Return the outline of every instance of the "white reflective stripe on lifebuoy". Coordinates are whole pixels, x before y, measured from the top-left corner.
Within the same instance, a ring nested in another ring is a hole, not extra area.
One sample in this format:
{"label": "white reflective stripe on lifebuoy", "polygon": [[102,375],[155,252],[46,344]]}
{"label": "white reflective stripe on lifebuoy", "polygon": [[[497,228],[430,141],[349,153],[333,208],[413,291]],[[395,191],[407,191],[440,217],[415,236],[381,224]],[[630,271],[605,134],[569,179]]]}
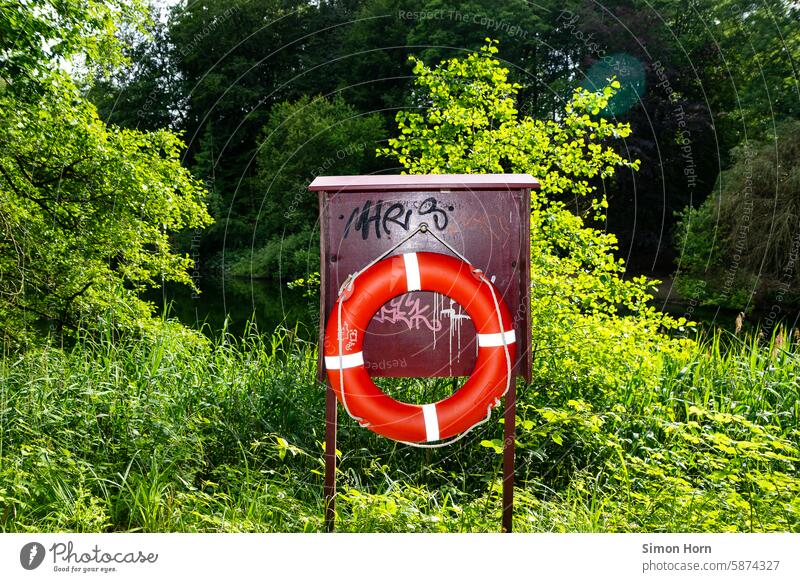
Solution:
{"label": "white reflective stripe on lifebuoy", "polygon": [[438,416],[436,410],[436,404],[426,404],[421,406],[424,418],[426,435],[426,441],[436,441],[440,439],[439,432],[439,427]]}
{"label": "white reflective stripe on lifebuoy", "polygon": [[516,339],[514,329],[503,333],[477,334],[478,344],[481,347],[496,347],[515,343]]}
{"label": "white reflective stripe on lifebuoy", "polygon": [[346,369],[364,365],[363,352],[356,352],[358,353],[347,354],[340,356],[336,355],[332,356],[325,356],[325,365],[327,369],[331,370]]}
{"label": "white reflective stripe on lifebuoy", "polygon": [[405,268],[407,287],[407,292],[421,290],[421,282],[418,258],[416,253],[405,253],[403,257]]}

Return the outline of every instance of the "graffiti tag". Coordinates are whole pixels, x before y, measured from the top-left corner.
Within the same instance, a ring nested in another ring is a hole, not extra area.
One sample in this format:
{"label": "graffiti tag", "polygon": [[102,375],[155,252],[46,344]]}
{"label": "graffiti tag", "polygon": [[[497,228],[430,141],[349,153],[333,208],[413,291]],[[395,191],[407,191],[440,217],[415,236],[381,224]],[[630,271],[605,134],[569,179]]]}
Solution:
{"label": "graffiti tag", "polygon": [[399,324],[404,325],[409,329],[414,329],[418,330],[424,327],[435,332],[440,330],[442,326],[440,321],[435,318],[431,305],[422,305],[422,297],[406,294],[391,300],[381,308],[373,319],[379,323]]}
{"label": "graffiti tag", "polygon": [[344,231],[344,239],[353,231],[360,233],[363,240],[367,240],[370,234],[374,232],[374,236],[379,239],[384,235],[389,237],[393,229],[399,228],[405,231],[409,231],[411,227],[411,219],[415,212],[419,219],[430,221],[430,225],[440,231],[444,230],[449,222],[448,212],[453,210],[452,206],[445,206],[434,197],[428,197],[412,210],[405,202],[386,203],[382,200],[375,201],[367,200],[361,207],[357,207],[352,210],[347,220]]}

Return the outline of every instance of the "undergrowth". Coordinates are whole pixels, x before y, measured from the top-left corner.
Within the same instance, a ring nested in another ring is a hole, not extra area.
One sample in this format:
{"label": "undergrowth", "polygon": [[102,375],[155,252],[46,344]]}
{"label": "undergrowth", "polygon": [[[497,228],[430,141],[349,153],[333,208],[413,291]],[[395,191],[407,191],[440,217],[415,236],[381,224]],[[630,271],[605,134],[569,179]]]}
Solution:
{"label": "undergrowth", "polygon": [[[321,531],[324,422],[324,389],[316,380],[316,348],[285,329],[268,336],[251,331],[242,339],[188,342],[165,331],[160,337],[134,341],[102,335],[83,335],[70,348],[46,347],[5,355],[0,362],[0,531]],[[557,382],[547,374],[548,362],[538,356],[534,384],[520,387],[515,527],[516,531],[799,531],[800,481],[798,474],[798,383],[800,350],[782,336],[767,343],[716,333],[681,354],[659,354],[642,379],[633,368],[614,383],[588,383],[580,373]],[[343,531],[498,531],[501,510],[499,416],[456,446],[428,452],[396,444],[359,428],[340,413],[337,527]],[[397,395],[411,401],[450,390],[450,381],[434,387],[409,381],[391,383]]]}

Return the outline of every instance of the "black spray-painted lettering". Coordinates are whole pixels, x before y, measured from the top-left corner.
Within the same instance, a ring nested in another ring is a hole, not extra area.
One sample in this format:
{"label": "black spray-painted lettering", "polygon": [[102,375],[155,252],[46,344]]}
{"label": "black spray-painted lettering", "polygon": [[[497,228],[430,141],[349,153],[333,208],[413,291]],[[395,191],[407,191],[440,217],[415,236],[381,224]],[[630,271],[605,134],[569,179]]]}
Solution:
{"label": "black spray-painted lettering", "polygon": [[351,226],[355,227],[356,231],[360,231],[364,240],[368,239],[370,223],[374,223],[375,234],[377,238],[381,238],[380,223],[383,201],[378,201],[375,206],[375,211],[371,217],[370,212],[372,205],[372,200],[367,200],[362,209],[356,208],[352,211],[345,227],[344,238],[348,236]]}
{"label": "black spray-painted lettering", "polygon": [[399,203],[395,203],[388,208],[383,218],[383,229],[387,236],[390,234],[389,228],[387,223],[394,223],[408,232],[410,220],[412,214],[412,210],[406,210],[403,204]]}
{"label": "black spray-painted lettering", "polygon": [[419,214],[422,215],[432,214],[433,216],[434,224],[438,230],[444,230],[448,223],[448,217],[446,212],[437,206],[437,200],[433,196],[423,201],[419,209]]}
{"label": "black spray-painted lettering", "polygon": [[[408,232],[411,226],[412,210],[407,208],[407,203],[396,202],[383,209],[383,200],[378,200],[373,207],[372,200],[367,200],[362,207],[357,207],[352,210],[347,220],[344,230],[344,238],[347,238],[352,230],[360,233],[363,241],[369,237],[370,231],[374,228],[375,237],[381,239],[381,229],[387,237],[391,234],[392,225],[399,227]],[[447,212],[434,197],[429,197],[421,202],[417,208],[418,217],[429,217],[434,222],[432,226],[441,231],[447,227],[449,220]],[[452,211],[452,206],[447,208]],[[345,218],[341,214],[340,219]]]}

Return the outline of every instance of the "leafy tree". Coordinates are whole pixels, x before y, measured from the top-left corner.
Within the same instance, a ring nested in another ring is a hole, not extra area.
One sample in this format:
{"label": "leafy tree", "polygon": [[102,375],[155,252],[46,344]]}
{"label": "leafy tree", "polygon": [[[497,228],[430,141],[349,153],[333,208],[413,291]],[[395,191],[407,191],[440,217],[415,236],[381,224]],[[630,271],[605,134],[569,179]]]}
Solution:
{"label": "leafy tree", "polygon": [[[381,150],[381,154],[395,157],[411,173],[456,173],[526,171],[536,175],[541,183],[541,193],[558,197],[565,193],[584,196],[598,191],[590,181],[595,178],[610,178],[618,166],[638,169],[638,161],[626,160],[609,147],[603,147],[603,139],[628,137],[631,128],[624,124],[613,123],[598,115],[619,86],[615,80],[599,93],[576,89],[558,121],[519,117],[515,100],[520,85],[508,80],[508,71],[493,57],[499,50],[491,40],[478,52],[461,59],[450,59],[434,69],[413,57],[415,81],[421,95],[418,107],[424,112],[402,111],[396,115],[400,137],[389,139],[389,147]],[[595,209],[606,206],[603,197],[593,200]]]}
{"label": "leafy tree", "polygon": [[340,43],[329,48],[334,51],[332,64],[337,77],[334,87],[341,90],[344,98],[361,112],[381,112],[386,120],[390,121],[398,108],[405,104],[408,85],[408,73],[404,65],[409,52],[413,53],[415,49],[409,46],[407,37],[412,22],[398,17],[399,12],[414,10],[412,0],[372,0],[360,2],[354,10],[354,16],[343,30],[343,37]]}
{"label": "leafy tree", "polygon": [[[108,47],[108,54],[119,54],[112,42],[114,5],[39,2],[35,7],[19,5],[14,15],[4,4],[3,17],[17,26],[18,35],[14,49],[14,66],[2,69],[9,86],[0,90],[0,327],[3,339],[20,345],[35,334],[33,324],[47,320],[58,331],[80,325],[114,324],[138,329],[149,324],[150,306],[137,297],[143,287],[166,280],[192,283],[187,271],[192,261],[171,251],[169,233],[187,227],[202,227],[211,221],[204,207],[202,186],[180,165],[181,140],[166,129],[148,133],[106,126],[66,72],[47,72],[45,59],[51,59],[50,68],[57,67],[54,59],[101,58],[100,47]],[[85,35],[85,45],[74,35],[74,26]],[[42,40],[59,49],[42,52]],[[73,20],[87,17],[86,28]]]}
{"label": "leafy tree", "polygon": [[[316,74],[308,73],[313,66],[327,59],[327,46],[322,54],[316,27],[331,27],[331,11],[303,1],[289,0],[263,0],[232,3],[226,0],[206,0],[202,2],[187,2],[176,5],[169,19],[169,41],[172,47],[171,60],[180,78],[177,101],[181,103],[179,125],[185,132],[189,147],[187,159],[195,174],[212,184],[215,198],[214,215],[218,226],[205,233],[202,249],[205,255],[251,248],[254,219],[263,194],[252,188],[260,130],[268,121],[271,108],[278,103],[299,98],[313,86]],[[327,90],[324,85],[313,88],[314,93]],[[320,33],[323,39],[330,38],[327,33]]]}
{"label": "leafy tree", "polygon": [[86,91],[88,98],[95,104],[102,119],[117,126],[135,129],[148,130],[178,126],[181,107],[180,78],[172,57],[168,29],[157,6],[151,5],[144,25],[135,26],[122,22],[116,34],[125,60],[109,72],[99,71]]}
{"label": "leafy tree", "polygon": [[262,193],[255,214],[245,217],[253,226],[250,250],[240,255],[231,268],[232,274],[270,278],[299,276],[317,268],[319,243],[317,222],[318,204],[316,195],[307,191],[307,186],[316,176],[328,174],[355,174],[367,172],[376,167],[375,148],[385,138],[380,115],[361,115],[339,97],[334,99],[303,97],[297,101],[278,104],[272,110],[269,121],[262,130],[259,150],[256,155],[257,171],[252,190]]}
{"label": "leafy tree", "polygon": [[428,62],[452,56],[462,56],[465,51],[478,50],[487,34],[504,44],[503,59],[509,66],[509,77],[520,84],[516,104],[522,113],[549,118],[561,108],[561,100],[570,93],[569,87],[576,75],[576,64],[586,49],[582,43],[576,42],[570,30],[561,26],[562,14],[576,10],[584,3],[580,0],[567,0],[538,2],[534,5],[524,0],[510,0],[500,3],[489,0],[466,0],[455,4],[446,0],[427,0],[412,7],[411,11],[419,16],[411,19],[412,26],[406,39],[409,45],[423,47],[417,56]]}
{"label": "leafy tree", "polygon": [[[638,162],[622,158],[606,142],[627,137],[631,129],[625,124],[611,122],[599,116],[618,86],[614,81],[597,93],[577,88],[556,121],[520,117],[514,105],[519,85],[508,81],[508,72],[494,56],[499,49],[490,41],[481,50],[462,59],[451,59],[431,68],[413,57],[418,110],[397,113],[398,134],[381,153],[396,158],[409,173],[529,172],[540,180],[541,188],[533,193],[531,216],[532,242],[532,304],[533,348],[536,355],[537,377],[544,384],[558,384],[565,373],[586,379],[587,388],[612,385],[643,367],[652,373],[660,364],[655,352],[677,348],[656,332],[661,328],[674,328],[685,323],[660,313],[648,305],[650,284],[643,278],[623,279],[624,264],[615,258],[616,236],[588,227],[585,220],[602,219],[607,202],[592,180],[612,178],[617,168],[638,168]],[[571,213],[561,198],[567,194],[587,199],[585,216]],[[656,374],[645,374],[651,382]]]}
{"label": "leafy tree", "polygon": [[735,144],[735,135],[714,130],[714,113],[691,71],[704,65],[703,52],[687,57],[674,37],[675,23],[663,20],[673,13],[663,15],[640,3],[624,0],[598,8],[587,4],[561,20],[564,26],[570,26],[574,33],[588,39],[589,50],[580,59],[582,85],[591,90],[601,90],[609,75],[615,75],[622,87],[602,114],[631,125],[631,135],[616,145],[617,151],[641,160],[639,172],[618,172],[613,187],[608,192],[609,204],[607,228],[619,237],[621,253],[630,271],[667,273],[672,269],[673,257],[670,237],[675,213],[691,202],[697,204],[707,197],[725,159],[710,152],[725,151]]}
{"label": "leafy tree", "polygon": [[756,2],[729,0],[678,3],[662,0],[654,7],[669,20],[677,24],[681,46],[691,55],[692,64],[715,113],[716,132],[735,131],[738,143],[754,138],[762,138],[773,133],[775,122],[800,117],[800,82],[797,65],[800,60],[800,30],[797,26],[800,9],[797,3],[780,0],[763,0]]}
{"label": "leafy tree", "polygon": [[43,84],[47,84],[51,67],[70,61],[75,55],[80,55],[85,69],[89,71],[118,65],[123,59],[122,51],[115,35],[117,22],[127,22],[133,29],[143,25],[141,0],[123,1],[72,0],[68,2],[49,0],[30,0],[24,3],[4,2],[0,5],[0,85],[10,87],[18,92],[24,90],[35,92]]}
{"label": "leafy tree", "polygon": [[739,309],[751,308],[755,300],[763,303],[797,304],[800,300],[800,270],[797,265],[800,247],[800,121],[790,121],[780,125],[774,139],[757,145],[744,146],[735,150],[736,164],[720,175],[714,195],[697,208],[688,207],[681,213],[676,239],[678,253],[676,283],[679,291],[688,297],[707,303],[723,305]]}
{"label": "leafy tree", "polygon": [[533,5],[522,0],[513,0],[500,3],[489,0],[471,0],[454,3],[441,0],[412,1],[408,0],[371,0],[360,3],[352,23],[348,23],[340,53],[342,66],[339,71],[340,85],[347,100],[363,111],[384,111],[392,116],[397,108],[407,106],[410,81],[404,62],[409,54],[430,62],[479,49],[487,33],[505,43],[504,58],[511,66],[510,77],[522,85],[519,92],[519,106],[522,111],[543,116],[552,116],[573,79],[584,48],[559,21],[560,12],[570,9],[574,11],[583,3],[579,0],[557,1],[546,0]]}

